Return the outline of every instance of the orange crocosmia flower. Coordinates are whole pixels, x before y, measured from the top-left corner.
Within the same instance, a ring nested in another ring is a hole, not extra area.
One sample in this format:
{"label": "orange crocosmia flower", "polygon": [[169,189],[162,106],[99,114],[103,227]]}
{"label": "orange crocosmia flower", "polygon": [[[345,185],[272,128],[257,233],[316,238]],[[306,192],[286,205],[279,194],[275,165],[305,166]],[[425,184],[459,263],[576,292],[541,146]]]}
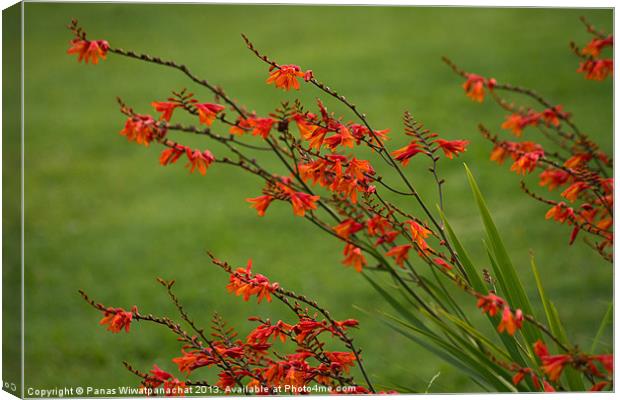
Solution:
{"label": "orange crocosmia flower", "polygon": [[613,59],[599,59],[595,60],[589,60],[581,62],[577,72],[585,74],[585,78],[591,80],[596,80],[601,81],[611,75],[613,76]]}
{"label": "orange crocosmia flower", "polygon": [[360,248],[353,245],[348,242],[344,249],[343,254],[346,256],[342,262],[344,266],[352,266],[357,272],[361,272],[364,266],[367,265],[367,261]]}
{"label": "orange crocosmia flower", "polygon": [[302,192],[292,192],[290,195],[290,199],[293,209],[294,214],[298,216],[305,216],[305,211],[318,209],[316,203],[321,197],[317,195],[312,195]]}
{"label": "orange crocosmia flower", "polygon": [[389,231],[380,235],[374,244],[374,248],[382,244],[387,243],[393,243],[400,233],[399,231]]}
{"label": "orange crocosmia flower", "polygon": [[132,321],[134,312],[137,313],[137,308],[134,306],[131,311],[126,311],[121,308],[109,308],[104,311],[104,317],[100,320],[99,325],[108,325],[107,330],[114,333],[118,333],[124,329],[127,334],[130,330],[130,325]]}
{"label": "orange crocosmia flower", "polygon": [[251,131],[252,127],[249,121],[251,119],[239,118],[234,126],[233,126],[229,129],[229,133],[240,136],[247,132]]}
{"label": "orange crocosmia flower", "polygon": [[428,248],[428,246],[424,239],[428,237],[432,232],[423,226],[412,220],[407,220],[409,221],[404,222],[409,225],[410,232],[413,240],[419,245],[422,250]]}
{"label": "orange crocosmia flower", "polygon": [[[293,88],[299,91],[299,83],[297,78],[301,77],[305,79],[305,75],[297,65],[283,65],[278,67],[270,66],[270,75],[266,82],[268,84],[275,84],[276,87],[283,89],[287,91]],[[311,73],[310,73],[307,80],[311,79]]]}
{"label": "orange crocosmia flower", "polygon": [[481,76],[474,74],[467,74],[467,79],[463,86],[464,90],[465,90],[468,97],[477,102],[482,102],[484,99],[484,90],[485,84],[489,90],[492,90],[496,83],[494,79],[487,80]]}
{"label": "orange crocosmia flower", "polygon": [[167,149],[162,152],[159,159],[160,165],[164,166],[175,163],[185,152],[186,154],[186,148],[183,146],[174,146],[176,147],[171,147]]}
{"label": "orange crocosmia flower", "polygon": [[545,218],[548,219],[554,218],[552,219],[563,224],[568,218],[570,222],[570,220],[574,218],[574,212],[572,208],[566,206],[565,202],[560,202],[555,205],[546,213]]}
{"label": "orange crocosmia flower", "polygon": [[514,314],[514,316],[509,306],[505,305],[503,311],[502,318],[497,328],[500,333],[506,331],[509,335],[514,336],[517,330],[522,327],[523,319],[523,314],[521,310],[517,309]]}
{"label": "orange crocosmia flower", "polygon": [[427,153],[421,149],[419,145],[413,140],[411,143],[404,147],[394,151],[391,153],[397,161],[401,162],[403,166],[407,166],[409,162],[412,157],[419,153]]}
{"label": "orange crocosmia flower", "polygon": [[392,224],[385,218],[380,215],[375,215],[366,221],[367,228],[368,234],[374,236],[384,234],[392,229]]}
{"label": "orange crocosmia flower", "polygon": [[491,153],[490,158],[491,161],[494,161],[501,165],[504,161],[506,158],[508,154],[507,150],[502,147],[503,146],[495,145]]}
{"label": "orange crocosmia flower", "polygon": [[363,225],[350,218],[333,227],[334,232],[340,237],[346,240],[350,235],[354,234],[362,229],[363,229]]}
{"label": "orange crocosmia flower", "polygon": [[191,150],[190,148],[186,148],[186,153],[188,160],[188,162],[185,167],[189,169],[190,173],[193,173],[197,167],[200,174],[204,176],[206,174],[208,167],[216,160],[212,153],[208,150],[201,152],[198,150]]}
{"label": "orange crocosmia flower", "polygon": [[317,126],[311,123],[305,115],[299,114],[297,113],[292,116],[292,118],[295,122],[302,137],[306,140],[310,140],[314,131],[317,129]]}
{"label": "orange crocosmia flower", "polygon": [[265,195],[252,198],[247,198],[246,201],[251,203],[251,207],[256,209],[259,216],[264,216],[267,209],[272,201],[273,201],[274,197],[270,195]]}
{"label": "orange crocosmia flower", "polygon": [[613,354],[605,354],[603,355],[598,355],[591,357],[594,359],[600,362],[603,366],[609,373],[613,373]]}
{"label": "orange crocosmia flower", "polygon": [[578,181],[571,185],[561,193],[561,196],[572,202],[573,202],[577,199],[581,192],[591,187],[585,182]]}
{"label": "orange crocosmia flower", "polygon": [[354,138],[346,126],[340,125],[337,132],[333,135],[323,140],[323,142],[331,151],[335,151],[338,146],[353,148],[354,144]]}
{"label": "orange crocosmia flower", "polygon": [[547,186],[548,190],[552,190],[567,183],[570,179],[570,174],[563,170],[554,168],[550,168],[542,172],[539,176],[540,179],[539,184],[541,186]]}
{"label": "orange crocosmia flower", "polygon": [[171,118],[175,109],[180,106],[179,104],[170,102],[152,102],[151,105],[157,112],[161,113],[159,120],[170,121]]}
{"label": "orange crocosmia flower", "polygon": [[586,163],[592,159],[591,155],[587,153],[580,153],[574,155],[565,161],[563,165],[568,168],[574,169]]}
{"label": "orange crocosmia flower", "polygon": [[208,126],[211,126],[213,122],[216,118],[218,113],[224,110],[226,107],[218,104],[208,103],[199,103],[194,105],[198,111],[200,123],[204,124]]}
{"label": "orange crocosmia flower", "polygon": [[366,179],[366,175],[374,175],[375,171],[367,160],[360,160],[354,157],[350,161],[345,173],[349,174],[359,180],[363,180]]}
{"label": "orange crocosmia flower", "polygon": [[444,259],[437,257],[438,258],[434,258],[433,261],[435,264],[440,266],[448,270],[454,269],[453,268],[453,266],[446,262]]}
{"label": "orange crocosmia flower", "polygon": [[466,151],[466,147],[470,142],[466,140],[456,140],[450,141],[442,139],[437,139],[433,141],[442,149],[444,153],[449,159],[453,159],[454,156],[458,156],[462,152]]}
{"label": "orange crocosmia flower", "polygon": [[528,126],[537,126],[542,115],[531,111],[528,115],[522,115],[517,113],[507,116],[505,122],[501,126],[502,129],[511,130],[514,135],[518,137],[522,136],[523,129]]}
{"label": "orange crocosmia flower", "polygon": [[251,296],[256,295],[259,304],[264,299],[271,303],[271,293],[274,293],[279,287],[278,283],[271,284],[269,280],[265,276],[258,274],[252,276],[251,271],[252,265],[252,261],[250,258],[245,268],[237,268],[234,272],[230,274],[230,278],[229,283],[226,287],[229,293],[233,293],[238,296],[243,295],[244,301],[248,301]]}
{"label": "orange crocosmia flower", "polygon": [[608,46],[613,46],[613,36],[610,35],[606,38],[595,38],[590,41],[582,50],[582,54],[587,55],[594,57],[598,57],[603,49]]}
{"label": "orange crocosmia flower", "polygon": [[327,357],[332,363],[332,365],[335,364],[337,368],[342,369],[348,374],[350,367],[354,365],[356,361],[356,358],[353,352],[327,352],[327,351],[324,353]]}
{"label": "orange crocosmia flower", "polygon": [[542,118],[548,126],[560,126],[560,118],[564,119],[569,117],[569,114],[562,111],[563,107],[562,105],[558,105],[551,108],[545,109],[542,113]]}
{"label": "orange crocosmia flower", "polygon": [[265,139],[267,138],[273,125],[275,122],[275,120],[271,118],[249,118],[248,121],[248,125],[253,128],[252,133],[253,136],[260,136]]}
{"label": "orange crocosmia flower", "polygon": [[542,369],[552,381],[557,381],[560,377],[565,366],[572,361],[572,357],[568,354],[550,355],[546,345],[541,340],[537,340],[534,344],[534,352],[538,357],[542,363]]}
{"label": "orange crocosmia flower", "polygon": [[525,175],[531,172],[536,168],[538,160],[545,155],[539,151],[535,151],[533,152],[528,152],[524,154],[515,161],[511,167],[511,171],[515,171],[518,175],[519,174]]}
{"label": "orange crocosmia flower", "polygon": [[482,308],[483,313],[487,313],[491,316],[495,316],[500,307],[506,304],[505,300],[491,292],[487,296],[480,295],[476,296],[478,297],[477,308]]}
{"label": "orange crocosmia flower", "polygon": [[107,53],[109,49],[109,45],[107,41],[103,40],[90,41],[78,39],[75,39],[70,42],[71,47],[67,51],[68,54],[78,54],[78,62],[83,61],[88,64],[90,60],[94,65],[98,64],[100,58],[105,61]]}
{"label": "orange crocosmia flower", "polygon": [[403,267],[403,263],[408,259],[408,254],[409,250],[414,246],[410,244],[401,245],[392,247],[385,255],[388,256],[394,257],[396,262],[399,266]]}
{"label": "orange crocosmia flower", "polygon": [[364,138],[366,136],[370,137],[370,142],[376,144],[380,146],[382,142],[389,140],[388,136],[387,136],[391,129],[378,130],[374,130],[372,135],[369,129],[365,125],[357,124],[352,124],[348,126],[351,132],[356,141],[358,145]]}
{"label": "orange crocosmia flower", "polygon": [[287,338],[288,338],[287,333],[292,331],[292,326],[281,321],[278,321],[275,325],[267,324],[263,324],[254,329],[247,337],[247,343],[267,343],[267,342],[271,336],[275,339],[280,339],[281,343],[285,343]]}
{"label": "orange crocosmia flower", "polygon": [[147,147],[149,146],[150,142],[154,140],[156,131],[154,119],[148,115],[141,115],[137,114],[127,119],[124,127],[120,132],[120,134],[126,137],[128,141],[134,141],[139,144],[142,144]]}
{"label": "orange crocosmia flower", "polygon": [[542,369],[551,381],[557,381],[562,373],[566,365],[572,362],[572,357],[567,354],[563,354],[559,355],[547,355],[540,357],[542,364]]}
{"label": "orange crocosmia flower", "polygon": [[173,363],[177,364],[180,372],[188,374],[188,375],[194,370],[201,367],[217,363],[217,360],[201,351],[195,350],[188,352],[182,351],[183,355],[172,359]]}

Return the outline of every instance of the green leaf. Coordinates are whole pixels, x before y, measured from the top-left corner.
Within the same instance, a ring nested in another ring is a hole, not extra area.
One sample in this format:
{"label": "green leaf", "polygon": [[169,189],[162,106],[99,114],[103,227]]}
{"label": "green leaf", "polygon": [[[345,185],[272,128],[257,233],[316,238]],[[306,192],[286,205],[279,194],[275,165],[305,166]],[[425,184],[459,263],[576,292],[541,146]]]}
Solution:
{"label": "green leaf", "polygon": [[[461,243],[443,212],[439,210],[440,214],[453,246],[466,272],[468,281],[477,292],[482,293],[486,293],[488,289],[474,265],[466,250]],[[514,337],[497,332],[496,328],[500,320],[498,316],[491,317],[487,315],[488,319],[508,352],[511,356],[512,360],[522,365],[527,365],[519,349],[519,345]],[[532,386],[528,380],[528,386]],[[532,363],[536,362],[532,358]]]}
{"label": "green leaf", "polygon": [[[530,263],[532,270],[535,279],[539,294],[541,300],[551,333],[563,343],[568,346],[569,342],[558,314],[553,304],[546,295],[533,254],[530,254]],[[570,368],[566,370],[566,382],[571,390],[576,391],[583,391],[585,388],[581,375],[576,371]],[[560,353],[564,351],[556,342],[556,350]]]}
{"label": "green leaf", "polygon": [[592,345],[590,349],[590,353],[593,354],[596,352],[598,344],[602,335],[603,335],[605,329],[612,319],[613,313],[613,302],[610,302],[606,312],[603,317],[594,339]]}
{"label": "green leaf", "polygon": [[[469,168],[465,165],[466,171],[470,186],[479,209],[482,220],[486,230],[488,243],[502,277],[506,292],[505,294],[507,298],[511,299],[510,304],[512,308],[521,308],[525,314],[534,315],[531,305],[506,249],[480,190]],[[532,327],[528,323],[523,325],[522,333],[528,343],[528,347],[537,340],[541,338],[540,332]]]}
{"label": "green leaf", "polygon": [[[457,368],[461,369],[477,382],[485,382],[491,385],[496,391],[514,391],[515,389],[511,383],[500,377],[491,368],[468,354],[461,348],[454,345],[434,334],[429,334],[408,323],[388,314],[381,312],[383,316],[409,330],[422,335],[432,343],[425,343],[423,346],[437,355],[441,357]],[[421,339],[417,336],[402,329],[398,329],[398,326],[394,326],[388,322],[395,330],[420,344]],[[463,344],[464,340],[460,338],[459,342]],[[475,354],[481,354],[479,351]],[[489,363],[491,362],[485,359]]]}
{"label": "green leaf", "polygon": [[439,208],[439,212],[458,257],[460,262],[464,269],[466,274],[465,278],[477,292],[484,293],[487,289],[482,279],[476,270],[467,252],[459,240],[448,221],[444,213]]}

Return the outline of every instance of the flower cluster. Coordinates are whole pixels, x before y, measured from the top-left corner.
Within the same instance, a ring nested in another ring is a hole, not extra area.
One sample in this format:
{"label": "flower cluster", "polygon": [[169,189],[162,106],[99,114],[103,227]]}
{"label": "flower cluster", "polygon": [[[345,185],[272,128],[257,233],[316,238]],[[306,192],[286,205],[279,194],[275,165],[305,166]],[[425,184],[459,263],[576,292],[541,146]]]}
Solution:
{"label": "flower cluster", "polygon": [[607,35],[606,33],[598,31],[590,24],[586,20],[582,18],[582,20],[586,26],[587,31],[594,36],[587,45],[580,49],[574,43],[570,43],[576,55],[582,59],[576,72],[583,73],[586,79],[600,81],[604,80],[608,77],[613,75],[613,59],[600,57],[606,48],[612,48],[614,40],[612,35]]}
{"label": "flower cluster", "polygon": [[[347,387],[346,393],[364,394],[373,392],[372,385],[367,387],[357,384],[351,374],[351,369],[356,366],[362,367],[359,352],[347,331],[358,326],[358,321],[353,319],[335,320],[315,302],[303,296],[281,289],[277,283],[272,283],[263,275],[251,273],[251,262],[244,268],[232,269],[229,264],[212,257],[212,261],[229,274],[230,281],[226,289],[248,301],[251,296],[257,296],[259,303],[264,297],[270,302],[273,295],[295,313],[296,322],[290,323],[279,320],[275,323],[259,317],[249,317],[250,321],[256,322],[257,326],[243,339],[216,314],[213,318],[211,337],[207,337],[183,309],[172,289],[174,282],[160,280],[184,319],[198,334],[193,336],[182,329],[180,325],[168,318],[139,314],[135,306],[130,313],[118,308],[109,308],[90,300],[86,294],[81,292],[86,301],[105,315],[101,323],[109,325],[108,330],[118,332],[124,328],[127,333],[132,319],[145,321],[165,326],[178,336],[178,340],[182,342],[181,355],[170,360],[185,377],[182,381],[155,364],[147,375],[126,364],[127,369],[142,379],[142,387],[145,391],[162,386],[166,395],[177,396],[186,394],[187,386],[200,384],[216,387],[224,393],[230,393],[237,387],[245,393],[249,390],[256,394],[304,393],[305,388],[315,384],[330,388]],[[204,367],[215,367],[220,370],[217,381],[212,385],[205,381],[192,381],[187,379],[200,373]],[[334,338],[343,345],[345,350],[329,350],[324,336]],[[295,351],[286,353],[287,342],[293,343]],[[305,303],[310,308],[303,308],[299,303]],[[318,318],[317,313],[325,318]]]}
{"label": "flower cluster", "polygon": [[[504,361],[482,349],[475,359],[486,360],[479,366],[502,390],[529,389],[551,391],[562,388],[556,381],[561,372],[553,356],[538,354],[542,365],[537,369],[529,346],[536,339],[527,339],[531,329],[557,342],[566,353],[559,366],[571,366],[597,382],[593,390],[612,386],[611,379],[595,367],[611,362],[604,356],[587,356],[569,348],[537,320],[525,302],[515,300],[503,286],[498,293],[511,301],[513,307],[483,283],[471,279],[477,275],[443,217],[443,183],[438,164],[442,158],[453,159],[467,150],[468,140],[447,140],[404,113],[404,135],[410,143],[399,149],[387,149],[390,129],[374,129],[364,113],[342,95],[296,65],[277,63],[262,55],[244,35],[248,48],[270,68],[267,83],[284,90],[300,89],[299,78],[347,108],[356,118],[355,122],[327,110],[324,100],[317,99],[316,112],[308,112],[300,101],[284,102],[269,114],[260,115],[228,96],[221,88],[193,74],[187,66],[145,54],[105,47],[111,53],[176,69],[213,94],[212,102],[199,101],[184,89],[166,100],[150,103],[158,117],[136,113],[119,100],[127,119],[121,134],[131,141],[147,146],[154,142],[164,147],[159,160],[163,167],[186,157],[188,170],[204,174],[213,163],[235,167],[262,180],[262,195],[245,199],[262,217],[274,201],[289,203],[294,213],[344,244],[342,264],[364,274],[378,288],[381,282],[371,277],[375,272],[387,274],[419,314],[422,334],[428,331],[434,343],[453,349],[455,358],[463,351],[469,355],[471,343],[479,343],[483,334],[460,317],[466,315],[445,283],[473,298],[484,313],[490,316],[508,349],[531,360],[526,366]],[[177,392],[196,384],[213,386],[228,392],[235,388],[260,394],[276,394],[278,386],[303,387],[313,383],[323,386],[347,386],[353,394],[376,393],[348,331],[359,324],[354,320],[335,320],[313,300],[286,290],[263,275],[253,273],[251,261],[238,269],[212,257],[212,261],[229,274],[228,291],[246,301],[256,297],[257,302],[278,300],[294,313],[294,319],[273,321],[259,317],[249,318],[258,325],[243,339],[215,315],[211,336],[195,325],[171,290],[173,282],[160,281],[194,333],[188,333],[172,320],[107,307],[87,300],[105,315],[102,321],[112,332],[128,331],[132,320],[143,320],[162,325],[176,334],[182,343],[181,354],[171,360],[188,379],[180,380],[156,366],[147,374],[127,368],[142,379],[144,388],[161,386]],[[611,160],[573,122],[571,114],[532,91],[463,71],[447,61],[465,81],[463,87],[468,97],[480,103],[487,94],[509,113],[501,127],[520,137],[535,130],[554,137],[566,154],[562,155],[533,140],[502,141],[481,126],[482,134],[494,144],[490,159],[500,163],[512,158],[511,170],[524,177],[540,168],[540,185],[561,192],[562,201],[546,200],[523,187],[526,193],[552,206],[545,217],[573,226],[570,243],[581,230],[597,238],[596,250],[609,260],[613,237],[613,178],[608,177]],[[436,185],[439,216],[432,211],[403,170],[417,154],[425,162]],[[209,150],[198,150],[169,138],[174,134],[200,135],[220,146],[217,159]],[[539,108],[516,107],[499,96],[502,91],[524,94],[539,103]],[[188,380],[206,369],[213,366],[219,371],[216,383]],[[420,213],[409,213],[390,198],[395,194],[415,202]],[[175,116],[182,112],[195,119],[195,126],[171,122]],[[384,162],[393,173],[389,180],[379,174],[375,161]],[[71,28],[78,41],[88,41],[75,23]],[[356,366],[365,382],[358,385],[351,374]],[[599,44],[587,50],[592,55],[609,44]],[[424,263],[430,268],[432,275],[421,273]],[[441,321],[440,336],[432,330]],[[493,278],[485,270],[485,280],[491,284]],[[272,160],[278,160],[281,171],[274,168]],[[390,299],[391,294],[380,288],[381,293]],[[273,158],[259,158],[265,151]],[[408,306],[403,315],[410,318]]]}
{"label": "flower cluster", "polygon": [[[502,109],[510,112],[500,128],[509,130],[517,137],[523,136],[526,128],[531,129],[531,136],[538,135],[550,142],[544,146],[552,149],[546,151],[538,141],[528,140],[517,142],[500,139],[481,125],[480,130],[484,137],[493,143],[490,159],[501,165],[508,156],[514,161],[510,169],[520,175],[527,175],[539,169],[539,185],[551,191],[558,190],[561,201],[548,199],[534,193],[522,181],[522,188],[531,197],[550,206],[544,218],[572,226],[568,243],[573,244],[580,231],[589,235],[586,242],[608,261],[612,262],[613,232],[613,190],[614,180],[611,176],[612,159],[575,124],[570,113],[566,112],[561,105],[555,105],[532,90],[508,84],[493,83],[493,99]],[[607,61],[596,59],[604,49],[613,45],[613,37],[599,32],[584,20],[587,28],[595,37],[584,49],[578,50],[577,54],[588,59],[582,65],[581,69],[590,68],[585,66],[602,65]],[[541,112],[529,107],[518,108],[499,95],[500,90],[524,95],[544,107]],[[586,74],[589,79],[604,79],[608,72],[602,72],[595,66]],[[450,61],[445,59],[450,67],[469,82],[472,74],[463,71]],[[593,244],[588,238],[596,239]]]}

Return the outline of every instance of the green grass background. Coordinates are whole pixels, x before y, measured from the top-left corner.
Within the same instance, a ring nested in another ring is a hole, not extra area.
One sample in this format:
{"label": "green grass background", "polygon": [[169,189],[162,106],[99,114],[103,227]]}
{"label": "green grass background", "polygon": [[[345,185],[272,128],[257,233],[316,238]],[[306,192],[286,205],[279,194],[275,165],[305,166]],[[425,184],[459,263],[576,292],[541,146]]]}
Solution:
{"label": "green grass background", "polygon": [[[140,112],[150,112],[149,101],[165,99],[171,90],[187,87],[207,101],[211,97],[176,71],[114,56],[97,66],[79,64],[65,53],[71,36],[64,27],[75,16],[94,39],[105,38],[114,46],[141,51],[184,62],[197,74],[223,86],[232,97],[265,115],[283,99],[302,98],[311,108],[314,97],[326,97],[310,86],[290,95],[264,84],[268,68],[245,49],[239,34],[244,31],[260,49],[282,63],[297,63],[357,103],[376,127],[392,129],[392,149],[405,143],[400,121],[406,108],[431,129],[449,138],[465,138],[472,141],[467,153],[454,162],[441,161],[449,218],[482,269],[488,267],[481,242],[483,232],[460,162],[467,162],[477,178],[521,276],[533,296],[536,291],[529,271],[528,250],[534,250],[549,296],[556,302],[572,339],[588,348],[612,293],[612,268],[581,243],[567,247],[569,228],[544,221],[545,206],[525,198],[513,173],[488,161],[490,145],[480,137],[475,126],[482,121],[497,132],[503,114],[489,102],[479,105],[464,97],[460,80],[439,59],[447,54],[467,70],[536,89],[575,114],[575,121],[610,152],[612,143],[612,83],[589,82],[575,72],[578,63],[567,47],[571,39],[583,44],[589,38],[577,17],[585,15],[601,28],[612,30],[611,10],[359,7],[55,4],[25,4],[26,197],[25,204],[26,265],[26,387],[47,388],[68,385],[107,387],[138,384],[120,363],[126,359],[144,371],[154,363],[173,371],[170,359],[180,351],[172,333],[150,325],[133,325],[131,334],[114,335],[97,326],[100,315],[86,305],[76,293],[82,287],[100,302],[127,308],[135,304],[144,312],[175,316],[175,310],[154,278],[176,279],[177,293],[195,317],[206,326],[213,310],[247,333],[246,317],[258,314],[275,317],[288,316],[281,307],[246,303],[225,293],[226,276],[207,262],[206,248],[238,265],[253,257],[256,270],[287,287],[316,298],[338,318],[359,318],[362,328],[355,333],[373,380],[385,386],[401,384],[423,392],[433,375],[441,373],[430,390],[436,392],[477,390],[465,376],[355,308],[389,309],[359,274],[340,265],[342,243],[327,238],[313,226],[293,216],[288,205],[275,203],[264,218],[258,218],[243,200],[260,194],[261,182],[235,169],[213,166],[206,177],[186,173],[181,164],[162,169],[158,164],[158,150],[127,143],[118,133],[124,123],[114,99],[118,94]],[[433,205],[436,193],[423,163],[413,162],[406,172]],[[217,146],[185,137],[189,143],[218,150]],[[347,113],[341,106],[326,101],[335,112]],[[525,136],[539,140],[531,130]],[[604,338],[610,344],[611,328]],[[376,169],[386,170],[377,160]]]}

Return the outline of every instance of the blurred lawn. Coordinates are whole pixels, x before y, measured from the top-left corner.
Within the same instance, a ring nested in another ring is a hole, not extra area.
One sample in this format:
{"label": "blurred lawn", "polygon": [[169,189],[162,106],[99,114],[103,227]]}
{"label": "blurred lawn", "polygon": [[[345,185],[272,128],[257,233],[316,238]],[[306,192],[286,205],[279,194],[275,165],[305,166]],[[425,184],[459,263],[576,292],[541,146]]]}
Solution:
{"label": "blurred lawn", "polygon": [[[353,307],[388,309],[380,297],[358,275],[340,265],[342,245],[293,215],[287,205],[275,204],[261,220],[243,199],[260,194],[261,182],[228,167],[213,167],[206,178],[187,174],[181,165],[160,169],[157,150],[126,143],[118,134],[123,122],[114,99],[118,94],[140,112],[150,112],[149,101],[165,99],[171,90],[189,87],[205,100],[211,97],[175,71],[113,56],[97,67],[81,65],[65,54],[70,35],[64,27],[75,16],[94,39],[105,38],[114,46],[141,51],[185,62],[195,73],[223,86],[231,96],[265,114],[282,99],[326,97],[311,87],[289,95],[264,84],[268,69],[246,50],[238,33],[245,31],[260,49],[282,63],[295,63],[314,70],[317,77],[340,91],[362,108],[376,127],[392,128],[393,148],[405,142],[399,120],[406,107],[429,127],[451,138],[468,138],[472,143],[467,153],[456,162],[441,162],[441,172],[446,178],[447,214],[481,266],[488,266],[480,240],[482,229],[464,178],[461,160],[473,169],[522,277],[534,294],[527,252],[533,248],[550,296],[558,305],[572,339],[588,347],[612,293],[611,268],[582,244],[567,247],[568,228],[544,221],[545,207],[523,197],[516,176],[488,161],[489,145],[477,133],[476,124],[483,121],[496,132],[503,115],[491,103],[473,104],[463,95],[459,80],[439,60],[446,54],[466,69],[536,89],[574,113],[576,122],[610,152],[612,143],[612,84],[589,82],[576,73],[577,61],[567,46],[571,39],[583,44],[588,37],[577,17],[584,15],[605,30],[613,29],[610,10],[343,7],[66,4],[26,3],[26,170],[26,387],[84,386],[113,387],[138,383],[120,364],[123,359],[146,371],[153,363],[172,370],[170,359],[180,351],[171,333],[146,325],[132,327],[132,334],[112,335],[96,325],[100,316],[79,299],[77,288],[85,289],[100,302],[125,307],[137,304],[142,311],[175,316],[174,310],[154,278],[176,279],[178,294],[193,314],[207,326],[211,313],[216,310],[247,333],[247,315],[286,315],[280,307],[245,303],[225,293],[226,276],[210,265],[204,253],[206,248],[236,264],[253,257],[256,269],[289,288],[315,297],[339,318],[359,318],[362,327],[355,333],[375,382],[385,385],[400,384],[423,391],[436,372],[442,372],[431,389],[435,392],[476,390],[464,376]],[[435,192],[422,164],[412,164],[406,171],[433,203]],[[327,101],[334,111],[345,112],[343,108]]]}

